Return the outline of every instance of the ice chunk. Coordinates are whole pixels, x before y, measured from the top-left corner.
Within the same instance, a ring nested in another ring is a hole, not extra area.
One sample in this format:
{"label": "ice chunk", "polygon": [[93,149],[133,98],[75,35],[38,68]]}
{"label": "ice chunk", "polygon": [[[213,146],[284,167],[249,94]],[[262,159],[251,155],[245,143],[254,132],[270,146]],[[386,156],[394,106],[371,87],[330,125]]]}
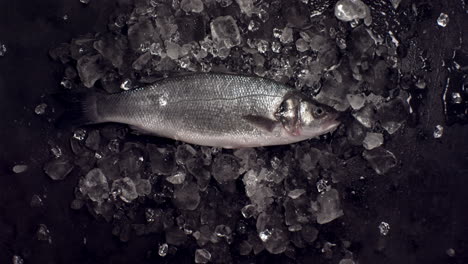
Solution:
{"label": "ice chunk", "polygon": [[136,147],[131,147],[125,151],[120,154],[119,163],[118,163],[121,174],[125,177],[128,176],[128,177],[135,178],[138,173],[142,167],[144,159],[144,154],[142,150]]}
{"label": "ice chunk", "polygon": [[303,38],[299,38],[296,42],[295,45],[296,43],[296,49],[300,52],[304,52],[308,50],[309,49],[309,45]]}
{"label": "ice chunk", "polygon": [[[131,48],[135,51],[141,51],[147,49],[144,47],[148,44],[153,43],[157,41],[157,32],[154,27],[152,22],[148,19],[144,19],[132,25],[128,29],[128,37]],[[158,28],[161,32],[165,28],[164,25],[158,25]],[[159,20],[156,20],[157,24],[158,24]]]}
{"label": "ice chunk", "polygon": [[289,190],[288,196],[293,199],[297,199],[298,198],[305,193],[307,192],[303,189],[295,189],[290,191]]}
{"label": "ice chunk", "polygon": [[15,165],[12,169],[13,172],[18,174],[27,171],[28,167],[27,165],[19,164],[20,165]]}
{"label": "ice chunk", "polygon": [[195,252],[195,263],[208,263],[211,259],[211,253],[205,249],[197,249]]}
{"label": "ice chunk", "polygon": [[391,152],[380,147],[372,150],[365,150],[363,153],[363,157],[368,161],[371,166],[377,173],[381,175],[386,173],[391,169],[396,166],[397,162],[395,155]]}
{"label": "ice chunk", "polygon": [[[335,15],[338,19],[342,21],[349,22],[358,19],[369,19],[370,15],[370,10],[368,6],[360,0],[341,0],[336,3],[335,8]],[[366,25],[370,25],[370,22],[367,22]]]}
{"label": "ice chunk", "polygon": [[321,224],[325,224],[330,222],[344,215],[340,205],[340,200],[338,191],[335,189],[331,189],[320,194],[317,199],[319,206],[319,210],[317,213],[317,223]]}
{"label": "ice chunk", "polygon": [[44,114],[47,107],[47,105],[48,104],[42,103],[38,105],[37,105],[35,109],[35,113],[38,115],[40,115]]}
{"label": "ice chunk", "polygon": [[114,67],[119,68],[123,65],[123,58],[125,51],[127,47],[127,42],[125,38],[115,36],[111,34],[109,34],[102,37],[102,39],[98,40],[93,43],[93,47],[107,60],[111,62]]}
{"label": "ice chunk", "polygon": [[60,158],[51,160],[45,164],[44,169],[45,173],[51,178],[54,180],[62,180],[73,170],[74,166],[74,165],[70,159],[63,157],[64,158]]}
{"label": "ice chunk", "polygon": [[200,202],[200,196],[199,192],[198,187],[195,183],[191,182],[186,182],[182,185],[176,185],[173,198],[172,200],[175,206],[180,209],[185,210],[195,210],[198,206]]}
{"label": "ice chunk", "polygon": [[151,192],[151,184],[149,180],[147,179],[137,179],[135,182],[136,187],[136,191],[139,196],[146,196],[150,194]]}
{"label": "ice chunk", "polygon": [[38,240],[43,241],[48,241],[50,244],[52,241],[52,240],[49,229],[48,228],[45,224],[39,224],[38,231],[37,229],[36,235]]}
{"label": "ice chunk", "polygon": [[168,57],[174,60],[176,60],[180,57],[181,53],[180,55],[181,46],[176,43],[169,41],[165,41],[166,50],[167,54]]}
{"label": "ice chunk", "polygon": [[0,42],[0,57],[5,56],[6,52],[7,52],[7,48],[6,45]]}
{"label": "ice chunk", "polygon": [[455,257],[456,253],[456,251],[452,248],[450,248],[446,250],[446,254],[450,257]]}
{"label": "ice chunk", "polygon": [[364,106],[365,102],[365,96],[362,94],[348,94],[346,97],[349,103],[354,110],[358,110],[362,108]]}
{"label": "ice chunk", "polygon": [[370,150],[378,147],[382,145],[383,143],[383,134],[379,133],[372,133],[368,132],[365,137],[363,143],[364,148],[365,148],[368,150]]}
{"label": "ice chunk", "polygon": [[43,206],[43,202],[42,198],[38,195],[34,194],[36,195],[33,195],[30,202],[30,206],[34,208],[41,207]]}
{"label": "ice chunk", "polygon": [[255,205],[251,204],[244,206],[241,210],[241,212],[244,218],[250,218],[254,216],[256,212],[256,208]]}
{"label": "ice chunk", "polygon": [[158,255],[162,257],[165,257],[167,255],[168,251],[169,248],[167,243],[164,243],[160,245],[158,249]]}
{"label": "ice chunk", "polygon": [[438,18],[437,20],[437,24],[441,27],[446,27],[448,25],[449,21],[449,16],[447,14],[443,13],[441,13]]}
{"label": "ice chunk", "polygon": [[388,234],[390,230],[390,225],[386,222],[381,222],[378,227],[381,235],[385,236],[388,235]]}
{"label": "ice chunk", "polygon": [[136,186],[134,181],[128,177],[124,177],[126,178],[119,179],[114,181],[112,185],[112,191],[113,195],[119,196],[124,202],[130,203],[138,197]]}
{"label": "ice chunk", "polygon": [[289,27],[285,27],[282,31],[280,38],[280,42],[284,44],[291,43],[293,40],[293,32],[292,28]]}
{"label": "ice chunk", "polygon": [[389,0],[391,3],[394,9],[397,9],[402,0]]}
{"label": "ice chunk", "polygon": [[169,244],[177,246],[183,245],[187,239],[187,235],[184,232],[184,231],[175,226],[174,226],[166,230],[165,238],[166,236],[166,242]]}
{"label": "ice chunk", "polygon": [[352,114],[357,121],[367,128],[372,128],[375,122],[375,109],[370,105],[368,105],[363,108],[359,110],[359,111]]}
{"label": "ice chunk", "polygon": [[186,173],[184,170],[178,170],[172,175],[166,178],[167,181],[173,184],[182,184],[185,180],[187,174]]}
{"label": "ice chunk", "polygon": [[197,152],[191,145],[185,144],[183,144],[178,146],[175,153],[175,157],[177,164],[184,165],[189,159],[194,157],[197,153]]}
{"label": "ice chunk", "polygon": [[287,232],[281,228],[272,228],[271,231],[267,229],[267,230],[262,231],[259,236],[263,242],[264,245],[266,250],[273,254],[279,254],[283,253],[286,249],[289,243],[289,240]]}
{"label": "ice chunk", "polygon": [[12,263],[15,264],[24,264],[24,262],[23,258],[19,257],[21,256],[15,255],[12,257]]}
{"label": "ice chunk", "polygon": [[221,16],[216,18],[212,21],[210,25],[213,41],[217,42],[220,46],[229,49],[240,44],[241,42],[241,36],[236,22],[232,16]]}
{"label": "ice chunk", "polygon": [[203,3],[201,0],[182,0],[180,4],[181,8],[186,12],[191,12],[198,13],[202,12],[204,8]]}
{"label": "ice chunk", "polygon": [[150,144],[148,147],[149,156],[151,163],[151,168],[153,173],[157,173],[167,175],[171,174],[175,168],[175,153],[174,149],[170,147],[164,148],[160,148],[154,145]]}
{"label": "ice chunk", "polygon": [[353,260],[348,258],[344,258],[343,260],[342,258],[338,264],[355,264],[355,262]]}
{"label": "ice chunk", "polygon": [[109,192],[109,186],[106,178],[104,174],[101,169],[95,168],[88,172],[84,178],[80,179],[79,185],[79,189],[83,194],[88,196],[92,201],[99,202],[103,202],[103,200],[108,198]]}
{"label": "ice chunk", "polygon": [[226,154],[222,154],[215,157],[212,167],[211,172],[216,181],[222,184],[232,181],[238,178],[240,174],[239,173],[240,166],[237,158],[231,155]]}
{"label": "ice chunk", "polygon": [[242,257],[243,256],[249,255],[252,250],[253,246],[246,240],[240,242],[239,247],[239,253]]}
{"label": "ice chunk", "polygon": [[100,62],[102,58],[100,54],[92,56],[86,55],[77,60],[77,68],[79,76],[85,87],[91,88],[95,83],[97,81],[103,77],[105,72]]}
{"label": "ice chunk", "polygon": [[236,0],[236,3],[239,5],[241,12],[245,14],[250,17],[251,16],[254,9],[254,5],[253,0]]}
{"label": "ice chunk", "polygon": [[444,128],[444,127],[440,125],[436,125],[433,133],[433,137],[437,139],[442,137],[443,136]]}

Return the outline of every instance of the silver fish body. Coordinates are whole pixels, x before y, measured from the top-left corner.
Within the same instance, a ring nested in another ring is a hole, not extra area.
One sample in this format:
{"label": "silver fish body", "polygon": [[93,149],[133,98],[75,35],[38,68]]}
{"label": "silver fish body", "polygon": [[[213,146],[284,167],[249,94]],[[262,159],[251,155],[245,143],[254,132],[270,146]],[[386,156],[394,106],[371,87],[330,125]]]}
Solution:
{"label": "silver fish body", "polygon": [[[236,148],[288,144],[314,137],[334,129],[339,123],[333,119],[337,116],[333,111],[325,106],[319,106],[296,92],[289,87],[264,78],[225,74],[203,73],[194,74],[165,79],[145,87],[110,95],[94,94],[86,99],[83,103],[84,113],[89,123],[117,122],[127,124],[145,133],[174,139],[194,144],[227,148]],[[301,106],[302,100],[315,108],[319,107],[323,118],[311,120],[317,122],[306,127],[302,124],[299,115],[311,117],[305,106]],[[288,124],[292,124],[293,129],[288,128]]]}

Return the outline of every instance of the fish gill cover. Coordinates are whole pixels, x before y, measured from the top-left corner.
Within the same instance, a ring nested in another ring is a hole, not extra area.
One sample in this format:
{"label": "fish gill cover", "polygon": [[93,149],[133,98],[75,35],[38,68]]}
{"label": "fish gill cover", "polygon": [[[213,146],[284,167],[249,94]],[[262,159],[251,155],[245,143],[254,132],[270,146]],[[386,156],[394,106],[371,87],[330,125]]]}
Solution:
{"label": "fish gill cover", "polygon": [[[222,72],[261,76],[289,85],[342,112],[344,122],[335,132],[312,140],[284,146],[225,150],[133,135],[125,125],[109,124],[83,127],[73,131],[69,146],[58,146],[51,142],[51,160],[44,165],[44,172],[54,180],[63,180],[69,175],[78,175],[74,201],[69,201],[73,209],[86,211],[113,226],[113,234],[123,242],[129,241],[133,235],[154,237],[154,249],[148,252],[148,258],[171,260],[182,249],[189,249],[195,263],[226,263],[252,261],[264,251],[274,254],[283,254],[294,262],[299,251],[306,249],[315,252],[317,257],[336,261],[342,264],[359,262],[358,250],[352,239],[339,236],[348,221],[357,218],[352,211],[358,199],[365,199],[359,187],[377,177],[389,177],[399,169],[398,153],[385,147],[392,137],[418,122],[418,100],[423,100],[426,92],[424,76],[434,65],[427,65],[427,56],[412,40],[411,23],[427,15],[425,5],[401,5],[399,0],[380,1],[342,0],[338,1],[298,0],[293,1],[229,0],[137,0],[133,1],[119,0],[109,21],[108,30],[77,37],[51,50],[50,57],[64,64],[63,89],[70,92],[88,90],[110,93],[134,89],[163,78],[185,72]],[[448,65],[458,81],[447,81],[447,111],[453,111],[452,122],[466,121],[467,91],[459,89],[466,83],[466,65]],[[44,224],[37,231],[38,239],[53,243],[53,234]],[[383,221],[375,226],[382,239],[391,232],[392,223]],[[433,26],[442,28],[450,24],[448,15],[442,14]],[[442,138],[444,126],[435,127],[433,138]],[[36,114],[44,114],[48,105],[38,105]],[[93,5],[93,1],[81,0],[82,4]],[[362,168],[361,173],[350,173],[356,168]],[[466,58],[458,51],[454,56]],[[3,45],[1,56],[8,49]],[[414,65],[410,68],[404,58]]]}

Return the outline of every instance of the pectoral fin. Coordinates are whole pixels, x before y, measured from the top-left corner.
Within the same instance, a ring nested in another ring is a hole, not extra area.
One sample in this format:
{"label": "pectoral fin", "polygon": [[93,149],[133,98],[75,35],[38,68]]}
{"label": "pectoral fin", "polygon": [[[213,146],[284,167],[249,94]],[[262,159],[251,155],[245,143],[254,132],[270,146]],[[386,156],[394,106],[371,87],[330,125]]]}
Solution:
{"label": "pectoral fin", "polygon": [[252,115],[247,115],[242,117],[245,120],[256,127],[269,132],[272,132],[276,125],[280,123],[279,122],[275,120],[270,119],[262,116]]}

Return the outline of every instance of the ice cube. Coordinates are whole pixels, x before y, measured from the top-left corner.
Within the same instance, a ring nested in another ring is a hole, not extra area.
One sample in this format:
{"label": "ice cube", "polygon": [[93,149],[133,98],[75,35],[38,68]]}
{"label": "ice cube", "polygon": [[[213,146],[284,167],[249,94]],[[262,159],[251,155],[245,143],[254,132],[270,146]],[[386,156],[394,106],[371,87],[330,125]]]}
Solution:
{"label": "ice cube", "polygon": [[175,153],[175,157],[177,164],[184,165],[189,159],[194,157],[197,153],[197,152],[191,145],[187,144],[183,144],[178,146]]}
{"label": "ice cube", "polygon": [[349,103],[354,110],[358,110],[362,108],[364,106],[365,102],[365,96],[362,94],[347,94],[346,97]]}
{"label": "ice cube", "polygon": [[127,48],[127,42],[125,38],[115,36],[112,34],[108,34],[103,36],[100,40],[95,41],[93,44],[94,49],[96,49],[106,60],[110,61],[113,66],[117,68],[121,67],[123,63],[123,57]]}
{"label": "ice cube", "polygon": [[386,222],[381,222],[378,227],[381,235],[385,236],[388,235],[388,234],[390,230],[390,225]]}
{"label": "ice cube", "polygon": [[46,163],[44,167],[44,170],[47,175],[54,180],[62,180],[73,170],[74,166],[74,165],[71,160],[65,157],[61,157],[63,158],[53,159]]}
{"label": "ice cube", "polygon": [[35,109],[36,110],[34,110],[37,115],[41,115],[44,114],[47,107],[47,104],[43,103],[42,103],[38,105],[37,105]]}
{"label": "ice cube", "polygon": [[295,189],[290,191],[289,190],[288,196],[292,199],[296,199],[298,198],[305,193],[307,192],[303,189]]}
{"label": "ice cube", "polygon": [[205,249],[197,249],[195,252],[195,263],[208,263],[211,259],[211,253]]}
{"label": "ice cube", "polygon": [[254,5],[253,0],[236,0],[236,3],[239,5],[241,12],[245,14],[250,17],[251,16],[254,9]]}
{"label": "ice cube", "polygon": [[142,150],[136,147],[130,147],[130,148],[120,154],[119,162],[118,164],[121,174],[125,177],[127,176],[134,179],[142,167],[144,160],[144,154]]}
{"label": "ice cube", "polygon": [[246,240],[240,242],[239,247],[239,253],[242,257],[243,256],[249,255],[252,250],[253,246]]}
{"label": "ice cube", "polygon": [[[114,195],[118,195],[124,202],[129,203],[130,203],[138,197],[136,186],[134,181],[128,177],[124,177],[126,178],[119,179],[114,181],[112,185],[112,192]],[[142,190],[144,192],[148,190]]]}
{"label": "ice cube", "polygon": [[244,218],[250,218],[254,216],[256,212],[256,208],[255,205],[251,204],[244,206],[241,210],[241,212]]}
{"label": "ice cube", "polygon": [[174,60],[177,60],[180,56],[181,46],[176,43],[169,41],[165,41],[166,51],[168,57]]}
{"label": "ice cube", "polygon": [[181,8],[186,12],[202,13],[200,12],[202,12],[204,8],[203,3],[201,0],[182,0],[180,4]]}
{"label": "ice cube", "polygon": [[103,77],[105,72],[103,67],[100,62],[102,58],[100,54],[92,56],[86,55],[77,60],[77,67],[78,73],[80,78],[83,83],[83,85],[89,88],[93,87],[96,81],[97,81]]}
{"label": "ice cube", "polygon": [[35,194],[36,195],[33,195],[30,202],[30,206],[34,208],[41,207],[43,206],[43,202],[40,196]]}
{"label": "ice cube", "polygon": [[174,148],[170,147],[165,148],[161,148],[151,144],[148,147],[149,156],[151,164],[151,168],[153,173],[157,173],[165,175],[171,174],[174,170],[176,166],[175,161],[175,152]]}
{"label": "ice cube", "polygon": [[379,133],[372,133],[368,132],[365,137],[363,143],[364,148],[365,148],[368,150],[370,150],[378,147],[382,145],[383,143],[383,134]]}
{"label": "ice cube", "polygon": [[229,49],[240,44],[241,42],[241,36],[236,22],[232,16],[221,16],[216,18],[212,21],[210,25],[212,37],[215,42],[222,47]]}
{"label": "ice cube", "polygon": [[15,255],[12,257],[12,263],[15,264],[24,264],[24,262],[23,258],[19,257],[21,256]]}
{"label": "ice cube", "polygon": [[195,210],[198,206],[200,202],[200,196],[199,192],[198,187],[195,183],[191,182],[186,182],[182,185],[176,185],[175,188],[174,195],[172,200],[175,206],[180,209],[185,210]]}
{"label": "ice cube", "polygon": [[137,179],[135,182],[136,187],[136,191],[139,197],[140,196],[146,196],[150,194],[151,192],[151,182],[147,179]]}
{"label": "ice cube", "polygon": [[52,240],[49,229],[48,228],[45,224],[39,224],[38,231],[37,229],[36,235],[38,240],[43,241],[48,241],[50,244],[52,241]]}
{"label": "ice cube", "polygon": [[6,52],[7,52],[7,48],[6,45],[0,42],[0,57],[5,56]]}
{"label": "ice cube", "polygon": [[386,173],[391,169],[396,166],[397,162],[395,155],[391,152],[380,147],[372,150],[365,150],[363,153],[363,157],[368,161],[371,166],[377,173],[381,175]]}
{"label": "ice cube", "polygon": [[272,228],[271,231],[267,229],[261,232],[260,233],[259,235],[264,245],[266,250],[273,254],[279,254],[283,253],[286,249],[289,243],[288,235],[286,231],[281,228]]}
{"label": "ice cube", "polygon": [[338,19],[342,21],[349,22],[358,19],[364,19],[370,16],[370,10],[368,6],[363,2],[360,0],[341,0],[336,3],[335,8],[335,15]]}
{"label": "ice cube", "polygon": [[211,172],[216,181],[222,184],[232,181],[238,178],[240,175],[239,173],[240,165],[237,158],[231,155],[225,154],[220,155],[216,156],[213,163]]}
{"label": "ice cube", "polygon": [[103,200],[108,198],[109,192],[109,187],[108,182],[102,170],[98,168],[94,168],[88,172],[84,178],[80,179],[79,185],[79,189],[83,194],[88,196],[92,201],[99,202],[103,202]]}
{"label": "ice cube", "polygon": [[446,27],[448,25],[449,21],[449,16],[447,14],[443,13],[441,13],[438,18],[437,20],[437,24],[441,27]]}
{"label": "ice cube", "polygon": [[289,27],[285,27],[281,32],[282,32],[280,38],[280,42],[284,44],[291,43],[293,40],[293,29]]}
{"label": "ice cube", "polygon": [[389,0],[391,3],[394,9],[397,9],[402,0]]}
{"label": "ice cube", "polygon": [[169,248],[167,243],[164,243],[160,245],[158,249],[158,255],[162,257],[165,257],[167,255],[168,251]]}
{"label": "ice cube", "polygon": [[330,222],[344,215],[340,205],[340,200],[338,191],[335,189],[332,189],[320,194],[317,199],[319,206],[319,210],[317,213],[317,223],[321,224],[325,224]]}
{"label": "ice cube", "polygon": [[308,50],[309,49],[309,45],[304,39],[300,38],[296,41],[295,45],[296,43],[296,49],[300,52],[304,52]]}
{"label": "ice cube", "polygon": [[167,181],[173,184],[182,184],[185,180],[187,174],[186,173],[184,170],[178,170],[172,175],[166,178],[166,182]]}
{"label": "ice cube", "polygon": [[440,125],[436,125],[433,133],[433,137],[437,139],[442,137],[443,136],[444,128],[444,127]]}
{"label": "ice cube", "polygon": [[27,171],[28,167],[29,166],[22,164],[17,165],[13,166],[12,170],[13,172],[18,174]]}
{"label": "ice cube", "polygon": [[359,110],[359,111],[352,114],[355,119],[365,127],[368,128],[372,128],[375,122],[375,109],[370,105],[368,105],[363,108]]}
{"label": "ice cube", "polygon": [[[157,39],[157,31],[154,27],[152,21],[148,19],[141,19],[140,21],[128,27],[128,38],[131,48],[135,51],[142,52],[142,48],[147,44],[154,43]],[[158,25],[160,33],[165,29],[163,24]],[[160,21],[156,20],[157,24]]]}

